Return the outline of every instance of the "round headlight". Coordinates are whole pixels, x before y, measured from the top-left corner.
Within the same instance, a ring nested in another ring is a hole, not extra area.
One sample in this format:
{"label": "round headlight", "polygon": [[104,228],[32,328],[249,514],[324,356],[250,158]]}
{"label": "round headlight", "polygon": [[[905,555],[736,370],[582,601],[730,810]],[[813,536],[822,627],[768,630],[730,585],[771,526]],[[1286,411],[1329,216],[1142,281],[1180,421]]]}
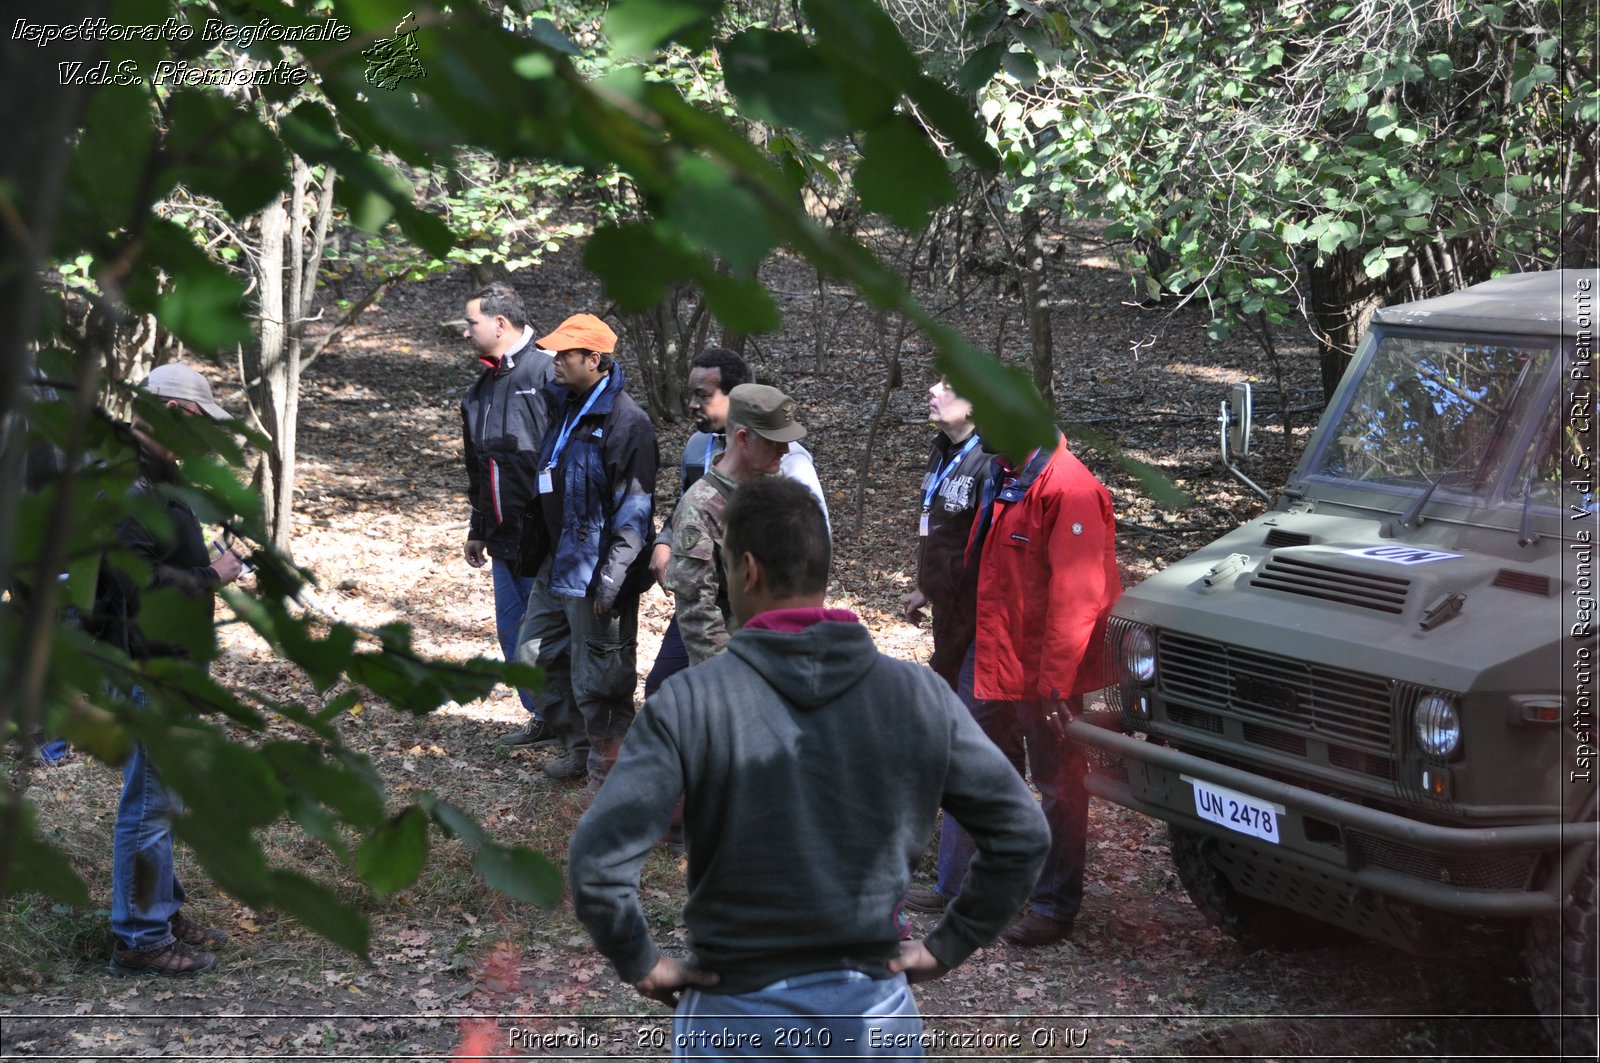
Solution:
{"label": "round headlight", "polygon": [[1156,663],[1154,642],[1148,629],[1141,627],[1130,627],[1122,636],[1120,649],[1121,663],[1126,677],[1132,682],[1141,686],[1147,686],[1153,681],[1156,670]]}
{"label": "round headlight", "polygon": [[1414,724],[1417,741],[1424,752],[1433,758],[1446,758],[1458,748],[1461,737],[1459,713],[1453,701],[1438,694],[1427,694],[1419,700],[1414,711]]}

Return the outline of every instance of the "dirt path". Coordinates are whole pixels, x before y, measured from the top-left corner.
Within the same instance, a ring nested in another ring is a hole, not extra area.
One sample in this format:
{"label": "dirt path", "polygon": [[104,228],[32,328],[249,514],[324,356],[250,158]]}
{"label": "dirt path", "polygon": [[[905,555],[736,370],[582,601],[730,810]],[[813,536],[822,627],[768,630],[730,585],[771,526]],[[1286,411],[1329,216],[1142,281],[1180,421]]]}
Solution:
{"label": "dirt path", "polygon": [[[565,907],[547,912],[492,896],[473,882],[460,848],[444,841],[417,887],[382,904],[366,898],[373,922],[372,963],[363,964],[280,919],[215,895],[191,866],[195,912],[234,930],[217,973],[186,983],[106,979],[107,914],[11,904],[0,917],[0,1058],[360,1058],[440,1056],[458,1048],[475,1058],[660,1058],[667,1016],[617,983]],[[1250,955],[1203,922],[1170,869],[1161,824],[1098,801],[1092,807],[1087,898],[1072,941],[1033,952],[997,946],[919,994],[934,1058],[1487,1058],[1547,1054],[1510,943],[1487,936],[1450,961],[1418,960],[1365,944]],[[455,400],[475,371],[463,344],[437,325],[458,315],[466,282],[450,279],[400,290],[306,376],[296,559],[320,573],[319,605],[361,626],[408,620],[422,651],[460,658],[492,652],[492,596],[487,576],[460,561],[465,522]],[[1259,372],[1251,351],[1208,344],[1200,315],[1127,307],[1125,281],[1090,242],[1066,247],[1056,327],[1061,360],[1056,399],[1066,419],[1084,421],[1189,488],[1196,504],[1181,512],[1157,511],[1105,454],[1084,454],[1117,494],[1124,578],[1135,581],[1249,515],[1254,504],[1217,467],[1211,420],[1225,383]],[[896,602],[909,585],[917,482],[929,442],[920,394],[929,376],[925,354],[911,356],[905,388],[893,397],[858,527],[853,504],[864,442],[883,377],[881,353],[841,340],[825,373],[813,373],[810,341],[765,340],[751,358],[760,375],[800,398],[839,541],[832,601],[859,611],[888,653],[926,660],[929,636],[895,617]],[[494,751],[491,738],[521,717],[512,695],[413,719],[372,704],[342,722],[348,741],[371,757],[398,796],[428,789],[475,812],[498,838],[534,843],[559,861],[580,801],[537,771],[544,753]],[[39,775],[33,791],[41,816],[105,903],[117,776],[81,757]],[[248,633],[230,626],[219,678],[276,697],[315,697]],[[539,324],[597,304],[592,284],[565,262],[518,281]],[[681,943],[682,866],[660,851],[647,866],[643,894],[660,940]],[[277,861],[324,874],[335,869],[323,847],[285,829],[267,839]],[[652,591],[642,603],[640,669],[647,671],[671,606]],[[1286,336],[1295,406],[1317,401],[1316,364]],[[965,324],[980,340],[997,334],[997,302],[982,294],[970,303]],[[1282,481],[1288,455],[1269,427],[1265,455],[1251,469],[1268,486]],[[674,462],[689,428],[661,426],[663,462]],[[864,315],[834,335],[873,335]]]}

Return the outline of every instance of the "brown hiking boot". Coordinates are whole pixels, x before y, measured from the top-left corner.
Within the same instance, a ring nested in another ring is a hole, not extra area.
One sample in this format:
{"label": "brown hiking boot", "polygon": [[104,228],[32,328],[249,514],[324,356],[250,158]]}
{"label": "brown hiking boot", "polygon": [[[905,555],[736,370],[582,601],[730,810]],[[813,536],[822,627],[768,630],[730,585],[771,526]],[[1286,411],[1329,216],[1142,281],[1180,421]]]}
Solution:
{"label": "brown hiking boot", "polygon": [[1069,938],[1074,928],[1074,920],[1061,920],[1030,911],[1001,934],[1001,941],[1020,948],[1036,948],[1054,944]]}
{"label": "brown hiking boot", "polygon": [[943,913],[949,901],[936,890],[931,888],[914,888],[907,891],[904,897],[904,907],[912,911],[927,914],[934,914]]}
{"label": "brown hiking boot", "polygon": [[496,740],[496,744],[512,748],[536,748],[560,743],[561,739],[546,721],[530,716],[527,722],[519,729],[499,736]]}
{"label": "brown hiking boot", "polygon": [[583,781],[588,775],[587,761],[588,755],[586,750],[573,750],[558,758],[546,762],[542,767],[544,774],[554,780],[574,783]]}
{"label": "brown hiking boot", "polygon": [[196,950],[176,939],[166,946],[142,952],[115,947],[108,970],[113,977],[125,977],[145,975],[177,978],[192,977],[215,966],[217,961],[215,955],[209,952]]}
{"label": "brown hiking boot", "polygon": [[226,944],[231,936],[225,929],[214,927],[204,927],[190,921],[181,912],[174,915],[170,924],[171,931],[178,940],[194,949],[209,950]]}

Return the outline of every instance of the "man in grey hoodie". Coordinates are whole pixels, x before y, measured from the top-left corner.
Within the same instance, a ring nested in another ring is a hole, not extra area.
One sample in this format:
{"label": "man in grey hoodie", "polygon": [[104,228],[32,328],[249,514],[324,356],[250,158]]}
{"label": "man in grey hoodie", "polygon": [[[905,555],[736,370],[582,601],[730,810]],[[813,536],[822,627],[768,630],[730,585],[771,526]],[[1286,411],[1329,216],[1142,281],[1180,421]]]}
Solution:
{"label": "man in grey hoodie", "polygon": [[[1032,794],[942,680],[927,668],[881,655],[854,613],[822,607],[830,563],[829,538],[821,510],[802,485],[772,476],[738,488],[726,510],[724,541],[731,607],[740,624],[724,653],[673,677],[651,698],[624,742],[614,769],[571,838],[570,875],[576,912],[603,954],[643,994],[674,1006],[675,1058],[802,1055],[922,1057],[921,1024],[908,985],[939,977],[994,940],[1025,900],[1044,860],[1049,834]],[[896,909],[941,806],[971,834],[979,852],[960,891],[926,939],[901,942]],[[652,941],[638,893],[640,867],[664,831],[677,795],[683,794],[689,894],[684,914],[693,960],[662,956]]]}

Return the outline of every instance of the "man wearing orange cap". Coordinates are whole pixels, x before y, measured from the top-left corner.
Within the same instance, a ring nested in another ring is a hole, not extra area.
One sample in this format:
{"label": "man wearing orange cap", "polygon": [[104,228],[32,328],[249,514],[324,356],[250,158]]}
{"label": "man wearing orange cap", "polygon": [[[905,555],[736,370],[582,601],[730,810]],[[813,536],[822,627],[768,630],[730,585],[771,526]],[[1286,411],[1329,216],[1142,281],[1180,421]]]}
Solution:
{"label": "man wearing orange cap", "polygon": [[650,540],[658,445],[649,417],[625,392],[625,377],[613,357],[617,335],[596,316],[578,313],[537,343],[554,354],[551,420],[539,451],[537,496],[524,523],[523,563],[540,558],[518,640],[516,660],[543,668],[547,682],[539,697],[544,717],[562,739],[567,754],[544,765],[546,775],[566,782],[590,776],[592,786],[602,781],[633,718],[638,595],[651,583],[646,545]]}

